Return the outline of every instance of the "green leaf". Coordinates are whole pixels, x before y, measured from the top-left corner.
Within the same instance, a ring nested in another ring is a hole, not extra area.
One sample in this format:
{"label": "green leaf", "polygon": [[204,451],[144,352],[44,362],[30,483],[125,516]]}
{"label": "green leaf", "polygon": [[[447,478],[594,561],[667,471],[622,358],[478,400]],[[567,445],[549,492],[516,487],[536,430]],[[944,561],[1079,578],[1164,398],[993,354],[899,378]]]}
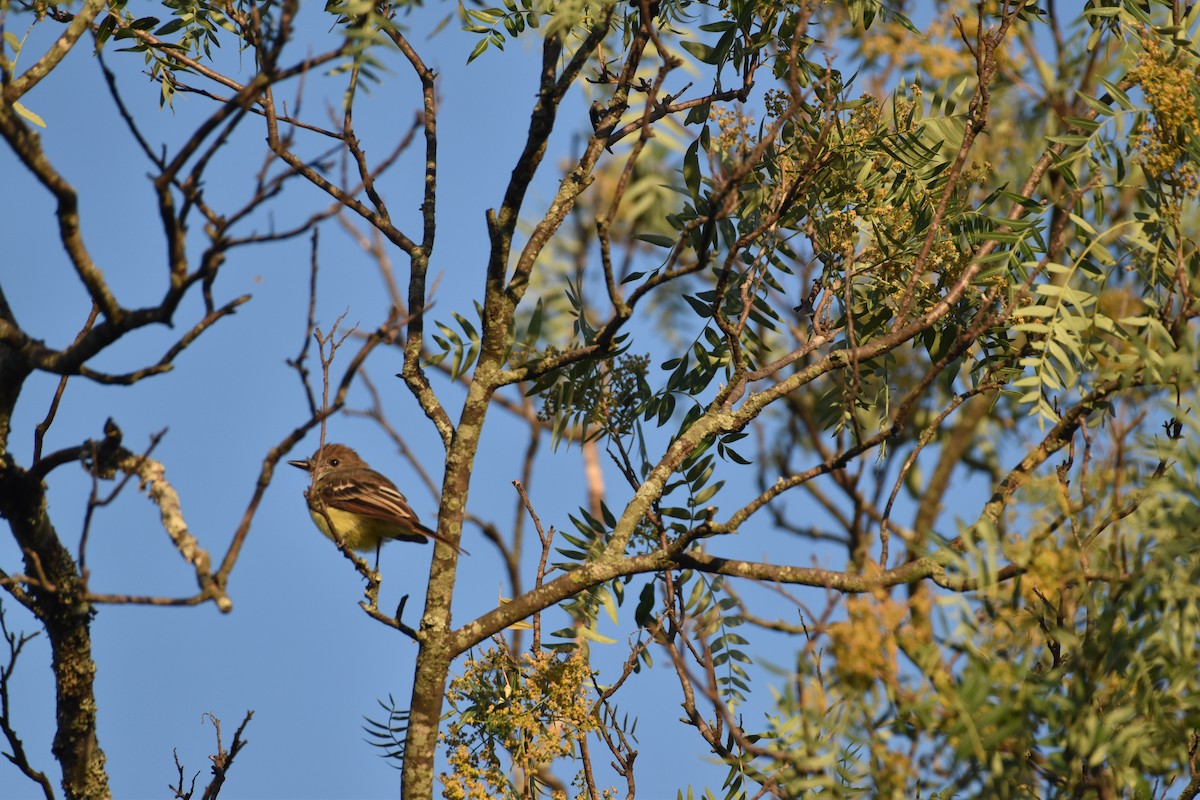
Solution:
{"label": "green leaf", "polygon": [[598,598],[601,604],[614,624],[619,622],[616,602],[611,592],[607,588],[601,587],[598,592]]}
{"label": "green leaf", "polygon": [[611,644],[616,643],[614,639],[607,637],[588,627],[579,627],[576,632],[583,638],[597,643],[606,644]]}
{"label": "green leaf", "polygon": [[472,50],[467,60],[468,64],[480,55],[487,50],[489,42],[488,38],[482,38]]}
{"label": "green leaf", "polygon": [[33,124],[42,128],[47,128],[44,120],[38,115],[24,106],[20,101],[13,101],[13,109],[22,117]]}
{"label": "green leaf", "polygon": [[711,46],[701,42],[686,41],[680,41],[680,45],[689,53],[702,62],[714,65],[718,63],[717,51]]}
{"label": "green leaf", "polygon": [[539,298],[532,313],[527,331],[525,340],[528,345],[534,345],[540,337],[544,316],[544,307],[542,299]]}
{"label": "green leaf", "polygon": [[702,458],[696,459],[689,458],[690,466],[688,466],[685,479],[688,484],[696,484],[703,485],[711,475],[714,467],[712,455],[707,455]]}
{"label": "green leaf", "polygon": [[1107,92],[1122,109],[1128,111],[1134,111],[1136,108],[1126,93],[1116,84],[1102,77],[1098,79]]}
{"label": "green leaf", "polygon": [[[663,235],[646,233],[636,235],[637,239],[660,247],[671,248],[676,244],[677,239]],[[639,277],[645,273],[635,273]],[[628,277],[623,282],[633,279]]]}
{"label": "green leaf", "polygon": [[479,337],[478,333],[472,324],[464,317],[456,312],[453,312],[452,315],[459,323],[464,332],[468,334],[468,339],[472,341],[478,341]]}
{"label": "green leaf", "polygon": [[742,465],[749,465],[751,462],[743,457],[731,448],[727,447],[723,447],[723,453],[729,460]]}
{"label": "green leaf", "polygon": [[641,628],[645,628],[652,618],[652,613],[656,598],[655,586],[653,582],[649,582],[643,588],[639,596],[639,601],[634,614],[635,623]]}
{"label": "green leaf", "polygon": [[607,529],[614,529],[617,523],[617,519],[613,513],[603,501],[601,501],[601,514],[604,524]]}
{"label": "green leaf", "polygon": [[724,486],[724,480],[716,482],[697,493],[694,499],[694,504],[698,506],[703,505],[717,493]]}
{"label": "green leaf", "polygon": [[176,18],[165,24],[155,32],[155,36],[164,36],[172,34],[183,28],[186,23],[184,19],[180,18]]}
{"label": "green leaf", "polygon": [[692,295],[683,295],[684,300],[690,305],[697,315],[703,318],[708,318],[712,316],[712,309],[709,304]]}
{"label": "green leaf", "polygon": [[700,190],[701,176],[698,157],[700,140],[696,139],[688,148],[686,152],[683,167],[683,175],[689,194],[695,202],[700,203]]}
{"label": "green leaf", "polygon": [[711,103],[705,103],[691,108],[685,120],[685,125],[692,125],[704,123],[709,117],[711,113]]}

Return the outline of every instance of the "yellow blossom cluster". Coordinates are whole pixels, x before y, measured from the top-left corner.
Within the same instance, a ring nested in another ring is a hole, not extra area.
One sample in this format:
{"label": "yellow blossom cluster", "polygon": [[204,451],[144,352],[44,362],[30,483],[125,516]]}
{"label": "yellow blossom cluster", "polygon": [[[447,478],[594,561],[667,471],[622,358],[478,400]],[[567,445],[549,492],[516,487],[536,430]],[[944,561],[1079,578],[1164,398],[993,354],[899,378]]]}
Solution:
{"label": "yellow blossom cluster", "polygon": [[[864,58],[885,60],[902,69],[910,63],[919,63],[931,81],[937,83],[969,73],[974,69],[974,58],[961,43],[951,15],[947,14],[931,20],[922,37],[914,37],[898,21],[887,21],[873,28],[863,37],[862,48]],[[964,25],[971,29],[975,27],[975,15],[963,15]]]}
{"label": "yellow blossom cluster", "polygon": [[[440,737],[448,752],[451,771],[440,775],[446,800],[485,800],[526,796],[526,789],[554,761],[573,756],[580,741],[600,727],[591,696],[591,669],[580,653],[563,656],[549,651],[515,656],[502,646],[495,646],[467,662],[463,675],[451,681],[446,699],[457,712],[444,727]],[[502,754],[511,766],[505,769]],[[566,800],[565,791],[555,793]]]}
{"label": "yellow blossom cluster", "polygon": [[896,633],[908,613],[906,605],[881,593],[878,597],[864,596],[850,598],[847,602],[848,620],[832,624],[828,630],[835,662],[835,675],[852,688],[863,692],[880,679],[888,687],[895,688],[898,684],[898,649]]}
{"label": "yellow blossom cluster", "polygon": [[1180,54],[1167,55],[1155,38],[1145,37],[1144,50],[1139,56],[1138,64],[1130,73],[1130,78],[1139,83],[1153,112],[1153,120],[1144,121],[1135,132],[1137,153],[1136,160],[1151,178],[1174,186],[1173,196],[1177,202],[1200,194],[1200,169],[1187,151],[1187,140],[1200,138],[1200,114],[1193,91],[1198,75],[1197,64]]}
{"label": "yellow blossom cluster", "polygon": [[740,110],[714,105],[710,112],[710,119],[721,131],[713,143],[713,153],[719,153],[726,163],[734,163],[743,159],[754,147],[750,132],[755,123],[753,117],[747,115]]}

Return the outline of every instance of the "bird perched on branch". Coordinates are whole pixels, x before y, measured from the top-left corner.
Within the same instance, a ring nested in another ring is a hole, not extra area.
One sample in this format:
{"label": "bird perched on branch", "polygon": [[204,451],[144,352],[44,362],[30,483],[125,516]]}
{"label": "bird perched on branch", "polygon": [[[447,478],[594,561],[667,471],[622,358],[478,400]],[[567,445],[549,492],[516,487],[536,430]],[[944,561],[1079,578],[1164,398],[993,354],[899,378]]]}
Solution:
{"label": "bird perched on branch", "polygon": [[306,470],[311,476],[311,483],[305,494],[312,518],[322,533],[336,542],[339,538],[351,549],[362,552],[378,551],[384,541],[393,540],[421,543],[434,539],[461,552],[466,552],[436,532],[421,524],[404,496],[388,478],[373,469],[349,446],[330,443],[317,450],[310,459],[288,461],[291,465]]}

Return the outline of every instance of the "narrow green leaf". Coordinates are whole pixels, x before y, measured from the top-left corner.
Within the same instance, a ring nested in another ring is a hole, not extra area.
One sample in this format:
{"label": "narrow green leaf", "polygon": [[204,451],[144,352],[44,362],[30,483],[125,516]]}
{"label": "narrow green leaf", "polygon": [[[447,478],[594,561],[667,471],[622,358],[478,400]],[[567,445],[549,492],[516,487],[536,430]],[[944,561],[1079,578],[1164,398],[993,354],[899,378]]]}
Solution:
{"label": "narrow green leaf", "polygon": [[696,139],[688,148],[686,152],[683,167],[683,175],[690,195],[695,202],[700,203],[700,188],[701,176],[698,157],[700,139]]}
{"label": "narrow green leaf", "polygon": [[719,60],[716,54],[716,49],[706,43],[684,40],[678,43],[689,53],[702,62],[715,65]]}
{"label": "narrow green leaf", "polygon": [[699,317],[707,318],[712,316],[712,310],[710,306],[694,296],[685,294],[683,297],[696,313]]}
{"label": "narrow green leaf", "polygon": [[42,128],[47,128],[44,120],[37,114],[26,107],[18,101],[13,101],[12,105],[14,110],[23,118],[35,125]]}
{"label": "narrow green leaf", "polygon": [[655,587],[653,581],[644,586],[639,596],[639,601],[634,613],[635,623],[641,628],[645,628],[652,618],[652,613],[656,598]]}
{"label": "narrow green leaf", "polygon": [[[639,234],[634,238],[660,247],[671,248],[675,246],[677,239],[659,234]],[[634,279],[631,277],[626,278],[624,282]],[[635,273],[639,277],[644,273]]]}
{"label": "narrow green leaf", "polygon": [[155,32],[155,36],[164,36],[172,34],[183,28],[186,23],[184,19],[180,18],[177,18],[170,21],[164,25]]}
{"label": "narrow green leaf", "polygon": [[724,451],[725,456],[730,460],[741,465],[749,465],[751,462],[743,457],[731,448],[725,446]]}
{"label": "narrow green leaf", "polygon": [[477,57],[487,50],[489,40],[486,38],[482,38],[475,46],[472,50],[468,58],[467,63],[471,63]]}
{"label": "narrow green leaf", "polygon": [[696,494],[694,501],[695,505],[702,506],[718,492],[724,486],[724,481],[720,480],[708,486]]}
{"label": "narrow green leaf", "polygon": [[581,627],[576,630],[581,637],[590,641],[603,644],[611,644],[616,643],[614,639],[607,637],[588,627]]}
{"label": "narrow green leaf", "polygon": [[544,317],[544,307],[542,299],[539,298],[532,313],[525,340],[528,345],[533,346],[538,340],[540,336]]}

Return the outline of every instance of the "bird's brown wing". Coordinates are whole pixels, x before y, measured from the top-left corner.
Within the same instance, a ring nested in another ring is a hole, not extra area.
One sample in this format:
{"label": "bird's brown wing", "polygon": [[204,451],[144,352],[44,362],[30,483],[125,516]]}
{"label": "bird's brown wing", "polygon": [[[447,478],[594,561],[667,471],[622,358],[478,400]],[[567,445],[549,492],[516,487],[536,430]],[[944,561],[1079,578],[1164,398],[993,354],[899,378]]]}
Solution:
{"label": "bird's brown wing", "polygon": [[[404,541],[425,543],[428,539],[434,539],[454,548],[460,552],[466,552],[420,522],[397,487],[381,475],[374,473],[366,480],[361,480],[352,475],[326,486],[323,492],[326,502],[331,506],[348,512],[391,523],[398,528],[395,538]],[[365,484],[374,484],[376,490],[364,493],[361,488]]]}
{"label": "bird's brown wing", "polygon": [[[433,533],[421,524],[403,496],[395,486],[378,474],[365,474],[361,477],[353,474],[348,474],[335,480],[326,482],[321,493],[324,500],[331,507],[368,518],[383,521],[396,526],[401,531],[410,533],[410,536],[396,536],[409,541],[424,541]],[[364,486],[371,486],[371,491],[364,491]]]}

